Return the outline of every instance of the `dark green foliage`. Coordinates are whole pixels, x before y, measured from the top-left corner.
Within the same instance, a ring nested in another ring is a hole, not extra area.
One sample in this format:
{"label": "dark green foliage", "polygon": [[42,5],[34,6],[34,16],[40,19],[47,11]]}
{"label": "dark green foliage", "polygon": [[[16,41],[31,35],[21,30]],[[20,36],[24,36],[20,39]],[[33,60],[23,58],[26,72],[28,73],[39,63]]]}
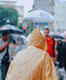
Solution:
{"label": "dark green foliage", "polygon": [[[0,7],[0,26],[7,24],[9,24],[17,26],[18,24],[18,13],[16,9],[12,8],[6,8]],[[9,22],[7,22],[8,19]]]}

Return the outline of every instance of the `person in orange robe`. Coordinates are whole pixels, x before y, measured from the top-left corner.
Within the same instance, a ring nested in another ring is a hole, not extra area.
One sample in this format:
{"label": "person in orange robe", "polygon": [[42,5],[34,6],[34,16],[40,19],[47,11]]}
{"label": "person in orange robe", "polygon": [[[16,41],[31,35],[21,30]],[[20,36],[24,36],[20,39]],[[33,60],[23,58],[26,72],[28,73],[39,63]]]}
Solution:
{"label": "person in orange robe", "polygon": [[14,59],[10,66],[7,76],[6,80],[58,80],[58,78],[55,67],[53,61],[49,55],[48,55],[46,51],[47,47],[46,42],[44,37],[40,32],[38,29],[35,29],[32,33],[30,41],[28,44],[28,47],[25,49],[19,52],[18,54]]}

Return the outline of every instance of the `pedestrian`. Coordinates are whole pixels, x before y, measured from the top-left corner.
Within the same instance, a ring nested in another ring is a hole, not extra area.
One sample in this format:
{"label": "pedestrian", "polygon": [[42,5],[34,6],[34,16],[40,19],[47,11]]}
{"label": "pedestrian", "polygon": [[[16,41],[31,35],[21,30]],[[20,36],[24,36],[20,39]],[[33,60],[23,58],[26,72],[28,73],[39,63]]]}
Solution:
{"label": "pedestrian", "polygon": [[9,41],[8,40],[9,34],[6,32],[5,31],[2,35],[2,39],[0,39],[0,80],[5,80],[6,75],[10,64],[9,59]]}
{"label": "pedestrian", "polygon": [[25,36],[26,34],[27,27],[25,26],[23,27],[24,33]]}
{"label": "pedestrian", "polygon": [[63,41],[62,50],[63,51],[61,56],[63,57],[62,62],[63,60],[63,65],[66,73],[66,40],[64,43]]}
{"label": "pedestrian", "polygon": [[57,60],[59,63],[59,68],[63,68],[63,61],[64,63],[63,59],[64,61],[63,52],[64,52],[63,49],[63,42],[64,41],[61,40],[57,41],[57,48],[56,46],[57,52]]}
{"label": "pedestrian", "polygon": [[32,32],[30,42],[28,43],[28,47],[25,49],[19,52],[17,56],[16,56],[11,64],[7,75],[7,79],[5,80],[58,80],[58,77],[57,76],[55,67],[53,61],[49,55],[47,54],[46,49],[47,48],[45,39],[43,35],[42,35],[38,29],[36,29]]}
{"label": "pedestrian", "polygon": [[52,59],[55,61],[56,53],[55,45],[56,43],[54,39],[49,35],[50,32],[49,28],[45,28],[44,31],[47,44],[48,48],[47,51]]}

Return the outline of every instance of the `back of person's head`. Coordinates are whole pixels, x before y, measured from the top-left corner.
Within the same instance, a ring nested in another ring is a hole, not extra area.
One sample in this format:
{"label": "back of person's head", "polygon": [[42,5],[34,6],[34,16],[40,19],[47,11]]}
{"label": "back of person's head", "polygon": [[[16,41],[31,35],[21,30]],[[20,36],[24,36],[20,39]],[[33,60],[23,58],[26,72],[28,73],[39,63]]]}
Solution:
{"label": "back of person's head", "polygon": [[30,41],[30,42],[27,44],[32,45],[38,48],[45,50],[47,50],[47,46],[45,38],[41,33],[39,29],[34,29],[34,31],[32,33]]}
{"label": "back of person's head", "polygon": [[10,33],[6,32],[4,32],[3,31],[2,36],[8,35]]}
{"label": "back of person's head", "polygon": [[48,28],[44,28],[44,30],[46,30],[50,31],[50,29]]}
{"label": "back of person's head", "polygon": [[58,46],[62,46],[63,43],[62,40],[59,40],[57,43]]}
{"label": "back of person's head", "polygon": [[2,38],[4,41],[8,40],[9,36],[9,33],[7,32],[3,32],[2,34]]}
{"label": "back of person's head", "polygon": [[50,32],[49,28],[44,28],[44,31],[45,37],[48,37]]}

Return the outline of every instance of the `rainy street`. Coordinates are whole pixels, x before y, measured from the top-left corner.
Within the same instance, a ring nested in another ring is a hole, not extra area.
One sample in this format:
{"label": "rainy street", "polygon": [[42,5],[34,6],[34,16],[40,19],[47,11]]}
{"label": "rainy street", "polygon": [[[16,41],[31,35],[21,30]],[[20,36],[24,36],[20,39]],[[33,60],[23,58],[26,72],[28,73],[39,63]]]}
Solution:
{"label": "rainy street", "polygon": [[0,0],[0,80],[66,80],[66,0],[27,0]]}

